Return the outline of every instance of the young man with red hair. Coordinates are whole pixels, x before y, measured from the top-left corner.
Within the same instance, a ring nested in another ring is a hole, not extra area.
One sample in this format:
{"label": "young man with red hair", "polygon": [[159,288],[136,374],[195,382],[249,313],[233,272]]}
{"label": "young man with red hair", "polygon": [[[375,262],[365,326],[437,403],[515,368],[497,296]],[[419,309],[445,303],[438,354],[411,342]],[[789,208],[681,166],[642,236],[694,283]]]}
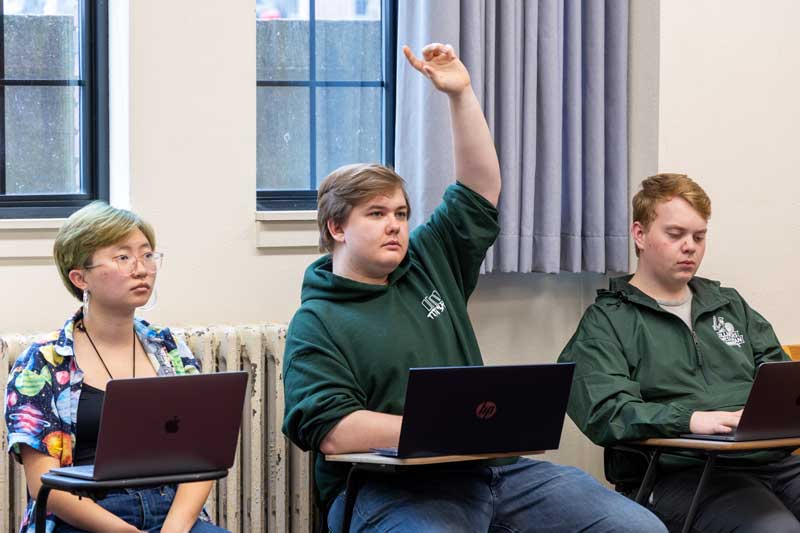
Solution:
{"label": "young man with red hair", "polygon": [[[642,189],[634,196],[631,232],[639,262],[635,274],[611,280],[609,290],[599,290],[596,302],[587,309],[578,328],[558,360],[577,363],[568,411],[578,426],[596,444],[608,447],[622,441],[659,437],[676,437],[684,433],[706,434],[729,433],[737,426],[759,364],[788,359],[768,322],[745,302],[737,291],[696,275],[704,257],[711,202],[701,187],[689,177],[679,174],[660,174],[643,180]],[[746,532],[800,531],[800,457],[791,456],[788,449],[743,453],[735,458],[719,458],[702,496],[692,530],[707,532],[728,531]],[[696,454],[662,454],[660,473],[650,499],[651,508],[673,530],[681,529],[704,463]],[[634,490],[643,473],[640,459],[607,447],[606,476],[614,482]]]}

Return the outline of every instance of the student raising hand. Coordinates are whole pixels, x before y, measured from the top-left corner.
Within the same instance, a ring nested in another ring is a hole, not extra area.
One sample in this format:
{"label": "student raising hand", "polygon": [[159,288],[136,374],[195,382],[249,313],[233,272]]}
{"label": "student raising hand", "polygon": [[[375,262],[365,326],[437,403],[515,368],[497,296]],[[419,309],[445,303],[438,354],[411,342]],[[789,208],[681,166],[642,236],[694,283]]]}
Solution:
{"label": "student raising hand", "polygon": [[417,70],[429,78],[437,89],[450,95],[458,94],[471,84],[468,71],[456,55],[452,46],[448,44],[432,43],[425,46],[422,50],[422,60],[416,57],[408,46],[403,46],[403,53],[411,65]]}

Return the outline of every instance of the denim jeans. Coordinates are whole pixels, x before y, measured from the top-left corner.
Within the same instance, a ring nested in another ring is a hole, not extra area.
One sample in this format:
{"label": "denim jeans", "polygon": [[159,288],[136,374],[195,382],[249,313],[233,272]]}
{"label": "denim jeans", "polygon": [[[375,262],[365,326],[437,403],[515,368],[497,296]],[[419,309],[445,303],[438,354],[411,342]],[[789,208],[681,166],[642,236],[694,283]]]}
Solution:
{"label": "denim jeans", "polygon": [[[176,493],[175,486],[169,485],[156,488],[138,490],[134,489],[129,489],[110,491],[104,499],[97,501],[100,506],[141,530],[153,533],[159,533]],[[228,531],[199,518],[191,529],[191,533],[222,533]],[[84,533],[80,530],[58,519],[54,533]]]}
{"label": "denim jeans", "polygon": [[[351,531],[434,532],[489,532],[496,533],[527,532],[574,532],[581,531],[627,533],[666,533],[666,527],[651,512],[627,498],[603,487],[593,478],[579,469],[524,458],[512,465],[497,467],[462,466],[425,471],[421,470],[366,482],[358,492],[351,525]],[[328,527],[335,533],[340,533],[344,508],[344,493],[334,500],[328,515]]]}

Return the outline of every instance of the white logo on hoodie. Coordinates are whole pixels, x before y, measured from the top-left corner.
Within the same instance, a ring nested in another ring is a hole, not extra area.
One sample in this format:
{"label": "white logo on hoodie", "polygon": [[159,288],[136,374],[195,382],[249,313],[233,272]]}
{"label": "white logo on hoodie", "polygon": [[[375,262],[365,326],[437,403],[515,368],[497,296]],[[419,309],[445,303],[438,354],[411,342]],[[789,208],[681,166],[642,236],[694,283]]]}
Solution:
{"label": "white logo on hoodie", "polygon": [[421,304],[428,312],[426,317],[433,320],[445,311],[446,307],[444,302],[437,290],[433,290],[432,294],[423,298]]}
{"label": "white logo on hoodie", "polygon": [[714,315],[713,320],[712,327],[722,342],[729,346],[740,346],[745,343],[745,339],[743,335],[738,332],[730,322],[726,322],[723,317]]}

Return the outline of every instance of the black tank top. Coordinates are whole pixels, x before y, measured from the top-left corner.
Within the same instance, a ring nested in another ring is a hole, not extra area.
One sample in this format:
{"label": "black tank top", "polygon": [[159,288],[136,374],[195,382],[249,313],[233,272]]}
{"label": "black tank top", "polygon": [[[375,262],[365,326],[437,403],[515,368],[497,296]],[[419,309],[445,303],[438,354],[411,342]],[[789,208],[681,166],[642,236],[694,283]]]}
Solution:
{"label": "black tank top", "polygon": [[99,431],[100,417],[105,391],[83,383],[77,412],[76,431],[76,446],[72,464],[77,465],[93,464],[94,462]]}

